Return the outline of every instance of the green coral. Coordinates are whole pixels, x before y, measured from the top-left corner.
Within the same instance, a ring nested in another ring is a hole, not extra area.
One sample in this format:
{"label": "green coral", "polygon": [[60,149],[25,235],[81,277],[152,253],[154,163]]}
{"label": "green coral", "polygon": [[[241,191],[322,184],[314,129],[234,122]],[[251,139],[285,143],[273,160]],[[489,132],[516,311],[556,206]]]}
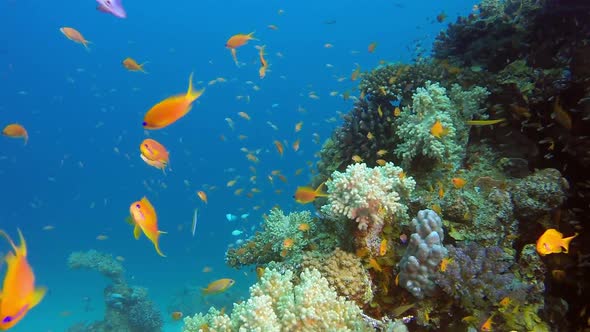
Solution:
{"label": "green coral", "polygon": [[[469,131],[469,127],[465,122],[476,117],[482,117],[483,113],[479,107],[488,95],[487,89],[476,86],[469,90],[463,90],[457,85],[453,85],[449,94],[451,98],[447,95],[447,90],[438,83],[427,81],[425,87],[417,88],[412,98],[412,106],[404,107],[399,118],[396,133],[399,143],[394,151],[397,156],[401,158],[403,167],[408,168],[418,158],[432,160],[439,164],[451,163],[454,169],[458,168],[465,155]],[[444,130],[440,137],[436,137],[431,133],[431,129],[439,120]]]}
{"label": "green coral", "polygon": [[372,331],[363,319],[361,311],[355,303],[338,296],[317,270],[306,269],[300,275],[300,281],[297,285],[293,282],[294,276],[293,272],[289,270],[282,274],[275,270],[267,270],[259,282],[250,288],[250,299],[234,306],[231,316],[223,314],[212,308],[207,315],[200,314],[185,318],[182,332],[213,331],[258,331],[262,332],[285,331]]}
{"label": "green coral", "polygon": [[[331,251],[340,244],[338,233],[327,229],[326,223],[318,223],[316,219],[312,219],[310,211],[294,212],[286,215],[279,209],[275,207],[265,219],[262,225],[262,230],[246,241],[239,247],[229,249],[226,254],[226,261],[230,266],[237,267],[254,264],[264,265],[272,261],[288,261],[294,264],[301,260],[304,252],[312,248],[322,251]],[[287,239],[292,240],[292,245],[284,245]],[[305,229],[306,225],[310,229]]]}

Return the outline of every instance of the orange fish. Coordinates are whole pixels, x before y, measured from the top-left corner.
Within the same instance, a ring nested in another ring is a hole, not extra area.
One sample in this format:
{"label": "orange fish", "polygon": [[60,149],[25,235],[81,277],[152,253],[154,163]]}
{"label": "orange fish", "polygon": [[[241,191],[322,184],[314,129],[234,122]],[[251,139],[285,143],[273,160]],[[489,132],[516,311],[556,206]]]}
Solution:
{"label": "orange fish", "polygon": [[226,48],[230,49],[232,56],[233,59],[237,66],[238,63],[236,51],[237,48],[245,45],[251,40],[258,40],[253,37],[254,32],[252,32],[248,34],[236,34],[229,38],[225,45],[227,47]]}
{"label": "orange fish", "polygon": [[371,268],[372,268],[378,272],[382,272],[382,268],[379,263],[374,259],[376,258],[370,258],[369,260],[369,264]]}
{"label": "orange fish", "polygon": [[191,73],[189,80],[189,85],[187,93],[184,95],[178,95],[169,97],[155,105],[145,114],[143,125],[144,129],[148,129],[152,130],[157,129],[161,129],[175,122],[187,114],[191,110],[193,102],[197,100],[201,96],[205,89],[198,90],[194,90],[192,82],[193,74]]}
{"label": "orange fish", "polygon": [[556,230],[552,228],[547,230],[541,235],[537,241],[536,248],[538,253],[542,256],[555,253],[568,253],[570,241],[579,235],[577,233],[571,237],[563,238],[563,234]]}
{"label": "orange fish", "polygon": [[387,250],[387,241],[386,239],[382,239],[379,249],[379,256],[384,256],[386,254]]}
{"label": "orange fish", "polygon": [[377,42],[373,42],[371,43],[370,43],[368,47],[368,51],[369,53],[373,53],[375,50],[377,46]]}
{"label": "orange fish", "polygon": [[149,165],[162,170],[165,172],[165,168],[166,168],[169,162],[169,153],[163,145],[156,141],[148,138],[143,141],[140,146],[141,158]]}
{"label": "orange fish", "polygon": [[483,332],[487,332],[492,331],[492,320],[494,316],[494,314],[492,314],[482,325],[480,329]]}
{"label": "orange fish", "polygon": [[295,128],[295,132],[299,132],[302,128],[303,124],[303,121],[299,121],[301,122],[296,123]]}
{"label": "orange fish", "polygon": [[355,69],[351,75],[351,80],[353,81],[357,80],[359,76],[361,71],[361,67],[357,64],[357,68]]}
{"label": "orange fish", "polygon": [[165,232],[158,230],[157,217],[155,209],[146,197],[143,197],[140,201],[136,201],[130,205],[131,222],[134,226],[134,236],[136,240],[140,237],[142,231],[154,245],[157,252],[161,257],[166,257],[160,250],[158,241],[160,234],[165,234]]}
{"label": "orange fish", "polygon": [[279,154],[282,156],[284,152],[284,148],[281,142],[277,140],[276,140],[272,143],[274,143]]}
{"label": "orange fish", "polygon": [[27,260],[27,250],[24,238],[19,228],[20,246],[17,247],[7,233],[0,229],[0,235],[6,238],[14,251],[7,254],[5,258],[7,265],[7,271],[5,275],[0,296],[0,316],[2,319],[0,322],[0,330],[8,330],[19,322],[27,313],[31,309],[41,302],[46,292],[46,288],[35,288],[35,276]]}
{"label": "orange fish", "polygon": [[140,71],[147,74],[143,67],[147,62],[141,63],[143,64],[138,64],[135,60],[129,57],[125,58],[122,63],[124,67],[130,71]]}
{"label": "orange fish", "polygon": [[292,145],[293,150],[296,152],[299,150],[300,146],[300,139],[297,139]]}
{"label": "orange fish", "polygon": [[310,227],[311,226],[307,223],[302,223],[298,225],[298,230],[303,231],[301,232],[305,232],[309,231]]}
{"label": "orange fish", "polygon": [[22,125],[18,124],[14,123],[16,124],[10,124],[5,127],[2,132],[3,135],[8,137],[15,138],[23,138],[24,140],[24,144],[26,145],[28,141],[28,134],[26,130]]}
{"label": "orange fish", "polygon": [[205,203],[207,204],[208,203],[208,199],[206,193],[203,191],[198,191],[197,194],[200,199]]}
{"label": "orange fish", "polygon": [[92,42],[86,40],[80,32],[73,28],[69,27],[63,27],[59,29],[67,38],[75,42],[83,44],[83,45],[88,51],[88,44]]}
{"label": "orange fish", "polygon": [[251,117],[245,112],[238,112],[238,115],[244,119],[250,121],[251,119]]}
{"label": "orange fish", "polygon": [[462,178],[456,177],[451,179],[454,186],[456,189],[460,189],[464,187],[466,183],[466,180]]}
{"label": "orange fish", "polygon": [[265,58],[264,57],[265,53],[264,55],[265,46],[261,46],[259,49],[259,56],[261,64],[261,66],[259,70],[259,75],[261,79],[265,77],[267,68],[268,68],[268,64]]}
{"label": "orange fish", "polygon": [[321,197],[328,197],[328,194],[321,191],[321,189],[325,183],[321,183],[315,190],[310,187],[298,187],[294,195],[294,197],[297,203],[305,204],[313,202],[316,198]]}
{"label": "orange fish", "polygon": [[176,311],[171,313],[171,316],[173,320],[178,320],[182,319],[183,315],[183,313],[179,311]]}
{"label": "orange fish", "polygon": [[447,135],[449,131],[448,128],[443,127],[442,123],[437,119],[436,121],[431,128],[431,130],[430,131],[433,136],[437,138],[441,138],[446,135]]}
{"label": "orange fish", "polygon": [[205,295],[209,295],[221,293],[225,291],[234,285],[235,281],[232,279],[224,278],[212,282],[205,288],[202,289],[202,294]]}

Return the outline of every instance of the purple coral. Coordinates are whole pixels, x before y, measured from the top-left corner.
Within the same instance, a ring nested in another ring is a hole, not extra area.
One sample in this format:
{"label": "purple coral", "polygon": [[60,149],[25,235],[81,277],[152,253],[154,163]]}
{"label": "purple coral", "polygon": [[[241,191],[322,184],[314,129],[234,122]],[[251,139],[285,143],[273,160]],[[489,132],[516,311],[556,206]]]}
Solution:
{"label": "purple coral", "polygon": [[499,303],[504,297],[510,296],[512,300],[523,303],[526,296],[527,286],[518,280],[510,270],[514,262],[512,257],[504,253],[502,249],[496,246],[486,247],[481,246],[474,242],[461,247],[448,246],[449,260],[445,271],[440,271],[436,278],[436,283],[449,295],[459,301],[466,310],[471,310],[475,309],[484,310]]}

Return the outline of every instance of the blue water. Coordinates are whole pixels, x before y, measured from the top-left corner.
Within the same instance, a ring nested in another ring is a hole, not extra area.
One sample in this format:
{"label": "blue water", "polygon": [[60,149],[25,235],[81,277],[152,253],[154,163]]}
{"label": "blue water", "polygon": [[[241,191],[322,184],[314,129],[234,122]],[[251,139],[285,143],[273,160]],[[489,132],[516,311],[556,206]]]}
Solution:
{"label": "blue water", "polygon": [[[93,271],[68,271],[65,258],[73,251],[95,249],[124,257],[129,282],[146,287],[163,312],[168,331],[180,331],[180,323],[172,322],[166,309],[175,293],[185,285],[201,287],[218,278],[236,278],[236,286],[210,304],[229,306],[243,297],[256,278],[250,269],[238,271],[225,266],[223,253],[237,238],[230,234],[235,229],[249,231],[261,220],[260,215],[278,204],[285,212],[313,207],[298,205],[290,198],[298,185],[307,185],[311,177],[308,161],[315,162],[314,154],[322,147],[312,141],[316,132],[323,142],[340,122],[337,112],[348,112],[353,103],[328,94],[336,90],[339,95],[357,85],[349,79],[357,63],[365,71],[377,66],[380,60],[411,62],[418,42],[427,51],[438,32],[459,15],[469,13],[474,1],[461,0],[435,4],[431,1],[263,1],[123,1],[129,18],[121,19],[96,11],[94,1],[58,1],[0,0],[0,126],[17,121],[29,130],[29,143],[0,136],[0,180],[2,191],[0,203],[0,227],[16,238],[16,228],[23,230],[38,284],[48,286],[49,294],[12,331],[63,331],[78,321],[103,319],[102,291],[108,281]],[[207,89],[188,116],[162,130],[145,132],[140,124],[146,111],[163,98],[186,91],[190,72],[195,72],[196,87]],[[167,258],[159,257],[146,239],[134,240],[131,227],[124,222],[130,204],[146,194],[158,211],[160,229],[168,231],[159,241]],[[139,157],[138,145],[148,136],[161,142],[170,150],[171,168],[166,174],[145,164]],[[224,44],[232,34],[254,32],[258,40],[238,49],[239,67],[234,64]],[[75,27],[91,42],[89,51],[65,38],[58,29],[63,26]],[[265,79],[258,78],[259,60],[255,45],[265,45],[270,69]],[[128,56],[146,64],[148,74],[129,72],[120,64]],[[252,198],[234,195],[234,189],[256,187],[263,191]],[[227,222],[225,213],[250,213],[249,221]],[[200,209],[197,233],[193,238],[189,231],[193,210]],[[277,179],[271,184],[266,177],[277,168],[289,179],[286,184]],[[241,149],[260,150],[258,165],[248,161]],[[273,140],[288,141],[282,158],[275,149]],[[196,190],[207,190],[210,204],[205,205],[196,197]],[[449,16],[442,25],[434,19],[442,10]],[[249,165],[256,167],[257,182],[251,184]],[[83,310],[83,297],[90,297],[93,310]],[[289,145],[300,137],[301,149],[295,153]],[[208,86],[209,80],[224,77],[228,82]],[[379,43],[374,54],[366,51],[370,42]],[[231,131],[224,118],[232,117],[236,129]],[[235,187],[227,188],[226,182],[240,176]],[[247,122],[236,113],[246,112],[253,118]],[[293,132],[298,121],[304,121],[302,132]],[[320,97],[317,101],[307,96],[312,90]],[[1,243],[0,253],[9,250],[7,243]],[[267,28],[270,23],[280,27],[276,32]],[[209,274],[201,271],[206,265],[214,269]],[[239,100],[235,96],[249,96],[250,102]],[[305,168],[300,176],[293,175],[298,168]],[[97,235],[109,236],[105,241],[96,240]],[[268,120],[280,129],[274,131]],[[54,230],[42,230],[49,224]]]}

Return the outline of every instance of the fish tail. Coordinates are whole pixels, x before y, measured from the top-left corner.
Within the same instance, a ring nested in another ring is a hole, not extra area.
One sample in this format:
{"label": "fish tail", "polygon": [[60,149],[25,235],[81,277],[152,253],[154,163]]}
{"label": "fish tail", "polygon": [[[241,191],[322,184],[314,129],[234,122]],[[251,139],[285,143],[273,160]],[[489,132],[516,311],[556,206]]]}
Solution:
{"label": "fish tail", "polygon": [[24,138],[24,145],[27,145],[29,137],[27,133],[25,133]]}
{"label": "fish tail", "polygon": [[250,33],[246,36],[248,36],[250,40],[257,40],[255,41],[259,40],[253,37],[253,36],[256,31],[254,31]]}
{"label": "fish tail", "polygon": [[[205,89],[198,90],[194,90],[193,83],[193,74],[195,73],[191,73],[189,79],[189,85],[186,96],[191,102],[195,100],[200,97],[203,93]],[[190,108],[187,108],[187,114],[189,109],[190,111]]]}
{"label": "fish tail", "polygon": [[570,237],[564,238],[563,238],[561,246],[564,248],[564,253],[568,253],[569,249],[569,245],[572,240],[580,234],[576,233],[575,234],[575,235]]}
{"label": "fish tail", "polygon": [[[17,254],[19,250],[19,249],[15,244],[9,235],[4,230],[0,230],[0,236],[2,236],[6,238],[6,239],[15,251]],[[25,248],[25,254],[26,252],[26,246]],[[20,230],[19,231],[20,233]],[[22,234],[21,235],[22,237]],[[24,242],[24,239],[23,240]]]}
{"label": "fish tail", "polygon": [[88,44],[90,44],[93,42],[86,40],[83,42],[82,43],[83,45],[87,51],[90,51],[90,47],[89,49]]}
{"label": "fish tail", "polygon": [[314,190],[316,191],[314,191],[317,196],[323,196],[321,197],[327,196],[327,194],[322,192],[321,190],[324,186],[325,185],[325,181],[323,182],[319,184],[321,185],[317,185],[319,186]]}

